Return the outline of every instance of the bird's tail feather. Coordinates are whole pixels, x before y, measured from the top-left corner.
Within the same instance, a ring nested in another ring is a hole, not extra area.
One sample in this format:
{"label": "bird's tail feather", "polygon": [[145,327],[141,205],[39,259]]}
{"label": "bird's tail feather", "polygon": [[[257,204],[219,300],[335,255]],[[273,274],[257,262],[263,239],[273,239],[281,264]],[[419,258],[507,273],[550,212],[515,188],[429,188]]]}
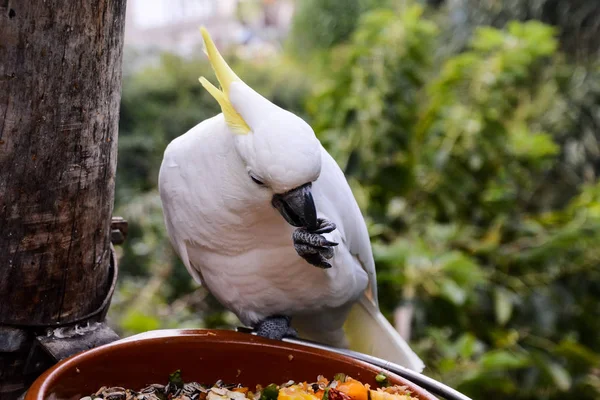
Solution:
{"label": "bird's tail feather", "polygon": [[353,306],[347,319],[344,326],[350,349],[389,361],[405,367],[415,371],[420,372],[424,369],[424,365],[422,361],[411,349],[408,344],[392,326],[381,313],[376,305],[366,297],[362,296],[360,300]]}

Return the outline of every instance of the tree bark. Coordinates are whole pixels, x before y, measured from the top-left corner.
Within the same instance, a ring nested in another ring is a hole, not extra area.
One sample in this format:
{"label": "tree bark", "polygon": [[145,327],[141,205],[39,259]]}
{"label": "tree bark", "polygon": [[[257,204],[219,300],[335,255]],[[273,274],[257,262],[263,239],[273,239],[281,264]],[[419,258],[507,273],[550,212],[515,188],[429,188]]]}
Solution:
{"label": "tree bark", "polygon": [[[126,0],[61,1],[57,0],[0,0],[0,327],[19,328],[62,325],[74,322],[97,309],[106,297],[110,284],[110,228],[115,182],[118,116],[120,99],[122,50]],[[0,383],[3,366],[0,362]]]}

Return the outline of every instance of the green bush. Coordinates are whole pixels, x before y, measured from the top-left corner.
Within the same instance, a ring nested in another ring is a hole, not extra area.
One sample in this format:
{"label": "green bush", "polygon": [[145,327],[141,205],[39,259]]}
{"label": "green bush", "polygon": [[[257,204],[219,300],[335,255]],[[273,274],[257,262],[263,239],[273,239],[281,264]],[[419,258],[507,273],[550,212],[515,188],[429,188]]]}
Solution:
{"label": "green bush", "polygon": [[599,380],[593,368],[598,366],[600,341],[592,332],[599,326],[598,308],[589,306],[600,290],[595,244],[600,236],[597,196],[600,186],[570,187],[581,194],[560,208],[539,194],[565,188],[552,180],[552,172],[559,167],[561,148],[555,139],[571,128],[565,112],[564,70],[573,69],[559,60],[554,30],[538,22],[511,23],[503,30],[484,27],[477,29],[466,52],[445,59],[437,69],[433,56],[442,39],[432,22],[422,16],[422,8],[413,6],[399,12],[380,10],[363,15],[349,45],[333,50],[335,69],[309,103],[319,135],[346,171],[366,213],[374,243],[383,306],[388,315],[403,301],[414,306],[413,340],[429,367],[428,372],[475,398],[506,396],[522,399],[563,398],[566,393],[579,398],[596,398],[600,393]]}
{"label": "green bush", "polygon": [[388,0],[304,0],[297,3],[292,28],[288,45],[297,57],[304,58],[315,52],[329,49],[334,46],[345,42],[354,31],[362,14],[368,10],[392,3]]}

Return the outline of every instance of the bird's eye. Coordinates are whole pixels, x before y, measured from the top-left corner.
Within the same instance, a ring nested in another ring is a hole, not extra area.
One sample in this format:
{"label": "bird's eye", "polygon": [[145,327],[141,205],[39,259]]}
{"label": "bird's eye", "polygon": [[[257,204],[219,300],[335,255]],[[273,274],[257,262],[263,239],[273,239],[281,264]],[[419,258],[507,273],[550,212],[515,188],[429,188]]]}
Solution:
{"label": "bird's eye", "polygon": [[251,178],[257,185],[264,186],[264,183],[258,179],[251,175],[250,176]]}

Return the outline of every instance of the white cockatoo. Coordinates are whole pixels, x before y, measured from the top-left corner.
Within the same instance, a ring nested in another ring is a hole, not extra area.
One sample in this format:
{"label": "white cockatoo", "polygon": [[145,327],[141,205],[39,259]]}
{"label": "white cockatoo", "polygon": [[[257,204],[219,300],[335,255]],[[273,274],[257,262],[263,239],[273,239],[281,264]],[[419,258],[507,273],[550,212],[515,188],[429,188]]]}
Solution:
{"label": "white cockatoo", "polygon": [[206,30],[201,28],[206,51],[220,85],[220,90],[203,77],[199,81],[221,106],[222,113],[204,121],[170,143],[165,152],[159,175],[159,187],[167,231],[173,246],[193,278],[205,287],[244,324],[255,328],[259,335],[275,339],[298,334],[302,337],[333,346],[348,348],[390,361],[420,372],[424,367],[422,362],[379,311],[377,296],[376,274],[369,236],[363,217],[342,171],[318,140],[310,126],[299,117],[273,104],[243,82],[225,62]]}

